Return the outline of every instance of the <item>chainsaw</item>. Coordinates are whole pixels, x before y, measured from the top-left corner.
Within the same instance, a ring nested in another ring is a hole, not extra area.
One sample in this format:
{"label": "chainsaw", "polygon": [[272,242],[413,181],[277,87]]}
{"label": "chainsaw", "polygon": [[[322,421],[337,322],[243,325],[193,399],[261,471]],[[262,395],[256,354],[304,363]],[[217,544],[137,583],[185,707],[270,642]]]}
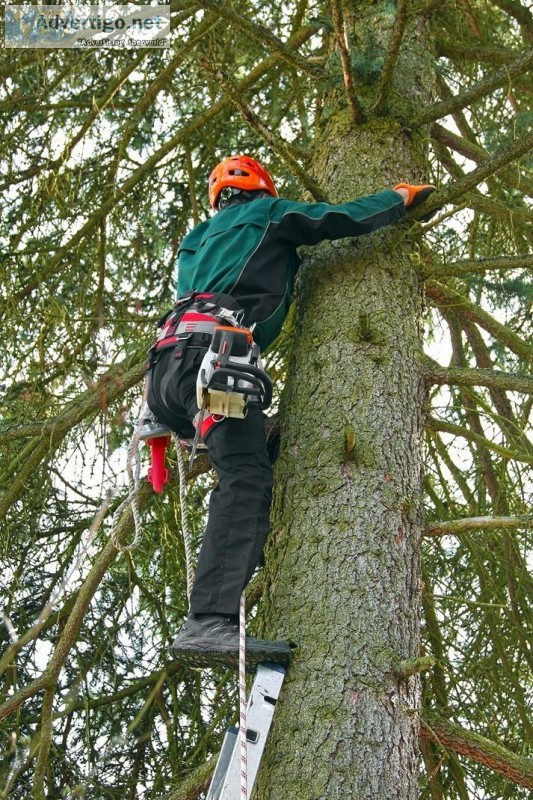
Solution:
{"label": "chainsaw", "polygon": [[196,387],[198,407],[211,414],[243,419],[246,414],[248,403],[253,404],[264,410],[271,405],[273,387],[272,382],[264,370],[261,362],[259,346],[254,342],[251,330],[247,328],[217,326],[214,330],[210,346],[205,355],[199,370]]}

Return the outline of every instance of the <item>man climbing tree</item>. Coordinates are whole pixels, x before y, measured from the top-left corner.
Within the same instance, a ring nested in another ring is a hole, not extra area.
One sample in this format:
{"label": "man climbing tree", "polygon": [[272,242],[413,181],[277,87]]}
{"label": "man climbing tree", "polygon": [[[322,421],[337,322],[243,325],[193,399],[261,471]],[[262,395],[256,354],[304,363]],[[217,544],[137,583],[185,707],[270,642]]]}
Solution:
{"label": "man climbing tree", "polygon": [[[209,515],[190,601],[190,616],[172,645],[172,652],[182,662],[213,664],[235,661],[239,643],[238,621],[240,597],[260,561],[268,531],[272,482],[263,415],[253,397],[247,402],[244,419],[236,420],[226,416],[201,412],[197,398],[198,372],[203,369],[205,355],[219,326],[230,321],[252,328],[255,343],[265,349],[278,337],[290,306],[299,259],[295,250],[298,246],[371,233],[404,217],[405,206],[415,210],[429,195],[435,187],[399,184],[390,191],[335,206],[323,203],[307,204],[279,199],[272,177],[256,160],[246,156],[233,156],[218,164],[209,178],[209,200],[218,215],[198,225],[180,244],[178,271],[178,301],[175,313],[168,317],[151,355],[148,383],[148,404],[158,420],[165,423],[181,437],[193,437],[199,427],[219,482],[211,495]],[[283,642],[269,642],[247,637],[247,660],[288,660],[289,646]]]}

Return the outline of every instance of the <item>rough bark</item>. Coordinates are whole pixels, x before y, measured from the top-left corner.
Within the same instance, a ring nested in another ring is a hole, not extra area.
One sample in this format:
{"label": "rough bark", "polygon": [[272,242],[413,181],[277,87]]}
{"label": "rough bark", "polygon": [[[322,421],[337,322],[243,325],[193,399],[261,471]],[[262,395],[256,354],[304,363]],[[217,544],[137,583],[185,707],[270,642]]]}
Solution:
{"label": "rough bark", "polygon": [[[419,655],[419,549],[421,534],[421,441],[424,382],[419,363],[419,286],[407,247],[391,251],[386,230],[362,240],[322,244],[302,270],[292,361],[281,410],[282,447],[278,463],[272,537],[268,557],[264,615],[267,633],[287,638],[298,645],[275,720],[275,726],[256,794],[258,800],[297,797],[314,800],[342,798],[414,800],[417,795],[419,677],[398,678],[398,665]],[[315,175],[341,199],[392,185],[393,174],[422,179],[422,156],[413,142],[391,123],[378,122],[354,133],[345,115],[330,124],[314,163]]]}

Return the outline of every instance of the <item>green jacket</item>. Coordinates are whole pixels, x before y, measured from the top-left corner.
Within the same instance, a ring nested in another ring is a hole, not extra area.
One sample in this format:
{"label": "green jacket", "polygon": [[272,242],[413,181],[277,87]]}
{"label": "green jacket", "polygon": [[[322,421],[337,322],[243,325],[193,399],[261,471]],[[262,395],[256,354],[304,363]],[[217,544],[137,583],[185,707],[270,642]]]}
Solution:
{"label": "green jacket", "polygon": [[190,291],[222,293],[231,295],[245,311],[244,324],[256,323],[254,337],[263,351],[278,336],[290,305],[295,278],[300,262],[296,248],[301,245],[312,245],[326,239],[330,240],[367,234],[402,218],[406,210],[401,196],[392,189],[338,205],[323,203],[306,203],[271,197],[256,199],[247,203],[232,205],[199,224],[182,240],[178,255],[178,297]]}

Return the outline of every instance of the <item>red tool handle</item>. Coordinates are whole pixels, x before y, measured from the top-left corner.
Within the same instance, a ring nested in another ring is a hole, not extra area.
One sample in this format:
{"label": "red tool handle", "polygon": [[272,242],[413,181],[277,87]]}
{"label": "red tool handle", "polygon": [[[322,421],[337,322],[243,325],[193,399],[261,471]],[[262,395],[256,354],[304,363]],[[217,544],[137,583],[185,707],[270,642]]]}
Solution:
{"label": "red tool handle", "polygon": [[148,471],[147,478],[152,485],[155,492],[161,493],[165,484],[168,482],[169,474],[168,469],[165,468],[165,455],[167,446],[169,446],[171,440],[169,436],[159,436],[147,439],[147,444],[151,450],[151,466]]}

